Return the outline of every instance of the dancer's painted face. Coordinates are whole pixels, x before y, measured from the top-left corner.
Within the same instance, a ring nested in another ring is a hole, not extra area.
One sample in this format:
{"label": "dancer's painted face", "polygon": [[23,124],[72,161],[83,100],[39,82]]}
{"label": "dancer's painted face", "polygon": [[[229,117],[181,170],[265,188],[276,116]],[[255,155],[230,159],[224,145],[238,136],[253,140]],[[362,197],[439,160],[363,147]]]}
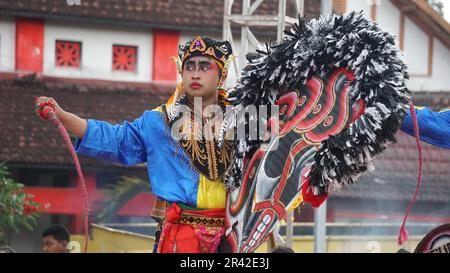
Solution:
{"label": "dancer's painted face", "polygon": [[182,72],[183,86],[189,96],[194,97],[209,97],[217,94],[217,87],[218,85],[220,72],[218,64],[212,59],[208,57],[199,56],[195,56],[185,61]]}

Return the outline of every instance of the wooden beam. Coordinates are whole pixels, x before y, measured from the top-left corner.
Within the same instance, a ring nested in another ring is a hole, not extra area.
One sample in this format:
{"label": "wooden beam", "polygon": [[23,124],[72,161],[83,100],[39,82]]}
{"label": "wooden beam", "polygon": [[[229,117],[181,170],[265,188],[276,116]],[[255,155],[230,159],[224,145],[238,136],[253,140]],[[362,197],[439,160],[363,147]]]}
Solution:
{"label": "wooden beam", "polygon": [[434,38],[431,34],[429,37],[428,51],[429,55],[428,62],[428,74],[431,78],[433,74],[433,64],[434,46]]}
{"label": "wooden beam", "polygon": [[440,40],[446,47],[450,48],[450,24],[431,7],[426,1],[422,0],[390,0],[400,11],[403,14],[407,16],[424,31],[428,34],[432,34],[432,35]]}
{"label": "wooden beam", "polygon": [[417,7],[427,15],[430,16],[437,25],[442,28],[446,31],[449,36],[450,34],[450,23],[449,23],[439,14],[425,1],[421,0],[412,0],[417,6]]}
{"label": "wooden beam", "polygon": [[344,14],[346,12],[347,8],[347,0],[333,0],[333,11],[337,14]]}
{"label": "wooden beam", "polygon": [[376,21],[377,13],[377,7],[376,0],[374,0],[373,2],[372,0],[371,9],[371,20],[375,22]]}
{"label": "wooden beam", "polygon": [[399,9],[403,12],[406,13],[410,13],[414,11],[415,9],[416,11],[416,7],[412,4],[408,4],[408,5],[403,6]]}
{"label": "wooden beam", "polygon": [[399,45],[401,50],[404,51],[404,47],[405,31],[405,15],[402,11],[400,17],[400,26],[399,41]]}

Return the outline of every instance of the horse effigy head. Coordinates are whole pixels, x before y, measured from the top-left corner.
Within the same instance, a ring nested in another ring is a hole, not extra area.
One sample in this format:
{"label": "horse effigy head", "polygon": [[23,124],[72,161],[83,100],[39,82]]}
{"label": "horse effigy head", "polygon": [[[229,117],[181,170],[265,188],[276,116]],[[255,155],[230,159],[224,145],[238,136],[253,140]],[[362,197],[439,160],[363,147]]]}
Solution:
{"label": "horse effigy head", "polygon": [[[394,136],[406,112],[409,96],[405,83],[407,76],[406,68],[393,36],[379,29],[377,24],[365,19],[361,13],[353,13],[346,15],[335,15],[306,23],[301,19],[286,35],[282,43],[268,47],[267,51],[254,54],[248,65],[243,71],[242,77],[235,91],[229,95],[237,110],[252,105],[276,105],[278,110],[277,134],[268,140],[255,141],[236,137],[237,152],[234,164],[226,178],[239,183],[239,188],[229,195],[227,202],[227,237],[236,252],[251,252],[261,245],[288,211],[304,200],[312,203],[340,189],[343,185],[352,183],[369,168],[374,157],[382,152],[390,142],[395,140]],[[234,126],[245,126],[247,119],[236,119]],[[267,122],[270,128],[274,126],[270,118]]]}

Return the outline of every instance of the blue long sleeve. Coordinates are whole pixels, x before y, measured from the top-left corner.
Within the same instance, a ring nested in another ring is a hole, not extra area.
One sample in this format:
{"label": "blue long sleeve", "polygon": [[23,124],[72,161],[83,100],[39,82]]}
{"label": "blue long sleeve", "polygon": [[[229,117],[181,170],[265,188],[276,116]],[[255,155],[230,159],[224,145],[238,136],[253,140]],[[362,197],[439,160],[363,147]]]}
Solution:
{"label": "blue long sleeve", "polygon": [[[443,110],[439,112],[435,112],[427,108],[416,108],[415,111],[416,111],[419,127],[420,139],[425,142],[439,147],[446,148],[450,149],[450,109]],[[409,111],[406,117],[401,126],[401,130],[409,135],[414,136],[414,128],[412,119]]]}
{"label": "blue long sleeve", "polygon": [[193,169],[185,152],[181,150],[167,131],[162,114],[158,111],[144,111],[144,114],[133,122],[125,122],[119,125],[113,125],[105,121],[93,120],[88,120],[88,126],[83,138],[76,141],[75,148],[77,153],[83,155],[126,165],[131,165],[146,162],[152,190],[155,195],[164,200],[171,202],[179,202],[196,207],[199,181],[199,174]]}
{"label": "blue long sleeve", "polygon": [[82,140],[76,140],[75,147],[77,153],[88,156],[125,165],[131,165],[146,162],[147,160],[147,150],[142,136],[142,132],[145,127],[144,117],[140,117],[131,123],[126,121],[122,124],[113,125],[107,122],[89,119],[87,125],[87,129]]}

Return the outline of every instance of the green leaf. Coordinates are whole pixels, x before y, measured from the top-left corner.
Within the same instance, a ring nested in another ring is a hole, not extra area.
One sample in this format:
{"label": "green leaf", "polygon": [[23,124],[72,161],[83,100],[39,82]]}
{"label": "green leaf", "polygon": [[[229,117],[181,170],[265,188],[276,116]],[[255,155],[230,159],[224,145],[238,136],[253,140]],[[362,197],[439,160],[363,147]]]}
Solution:
{"label": "green leaf", "polygon": [[25,185],[17,183],[12,179],[10,178],[10,174],[7,170],[6,166],[0,165],[0,226],[4,229],[11,229],[18,233],[22,229],[32,230],[37,223],[37,219],[40,215],[40,213],[34,213],[27,215],[23,215],[24,206],[33,206],[40,207],[39,204],[31,200],[32,196],[23,191]]}

